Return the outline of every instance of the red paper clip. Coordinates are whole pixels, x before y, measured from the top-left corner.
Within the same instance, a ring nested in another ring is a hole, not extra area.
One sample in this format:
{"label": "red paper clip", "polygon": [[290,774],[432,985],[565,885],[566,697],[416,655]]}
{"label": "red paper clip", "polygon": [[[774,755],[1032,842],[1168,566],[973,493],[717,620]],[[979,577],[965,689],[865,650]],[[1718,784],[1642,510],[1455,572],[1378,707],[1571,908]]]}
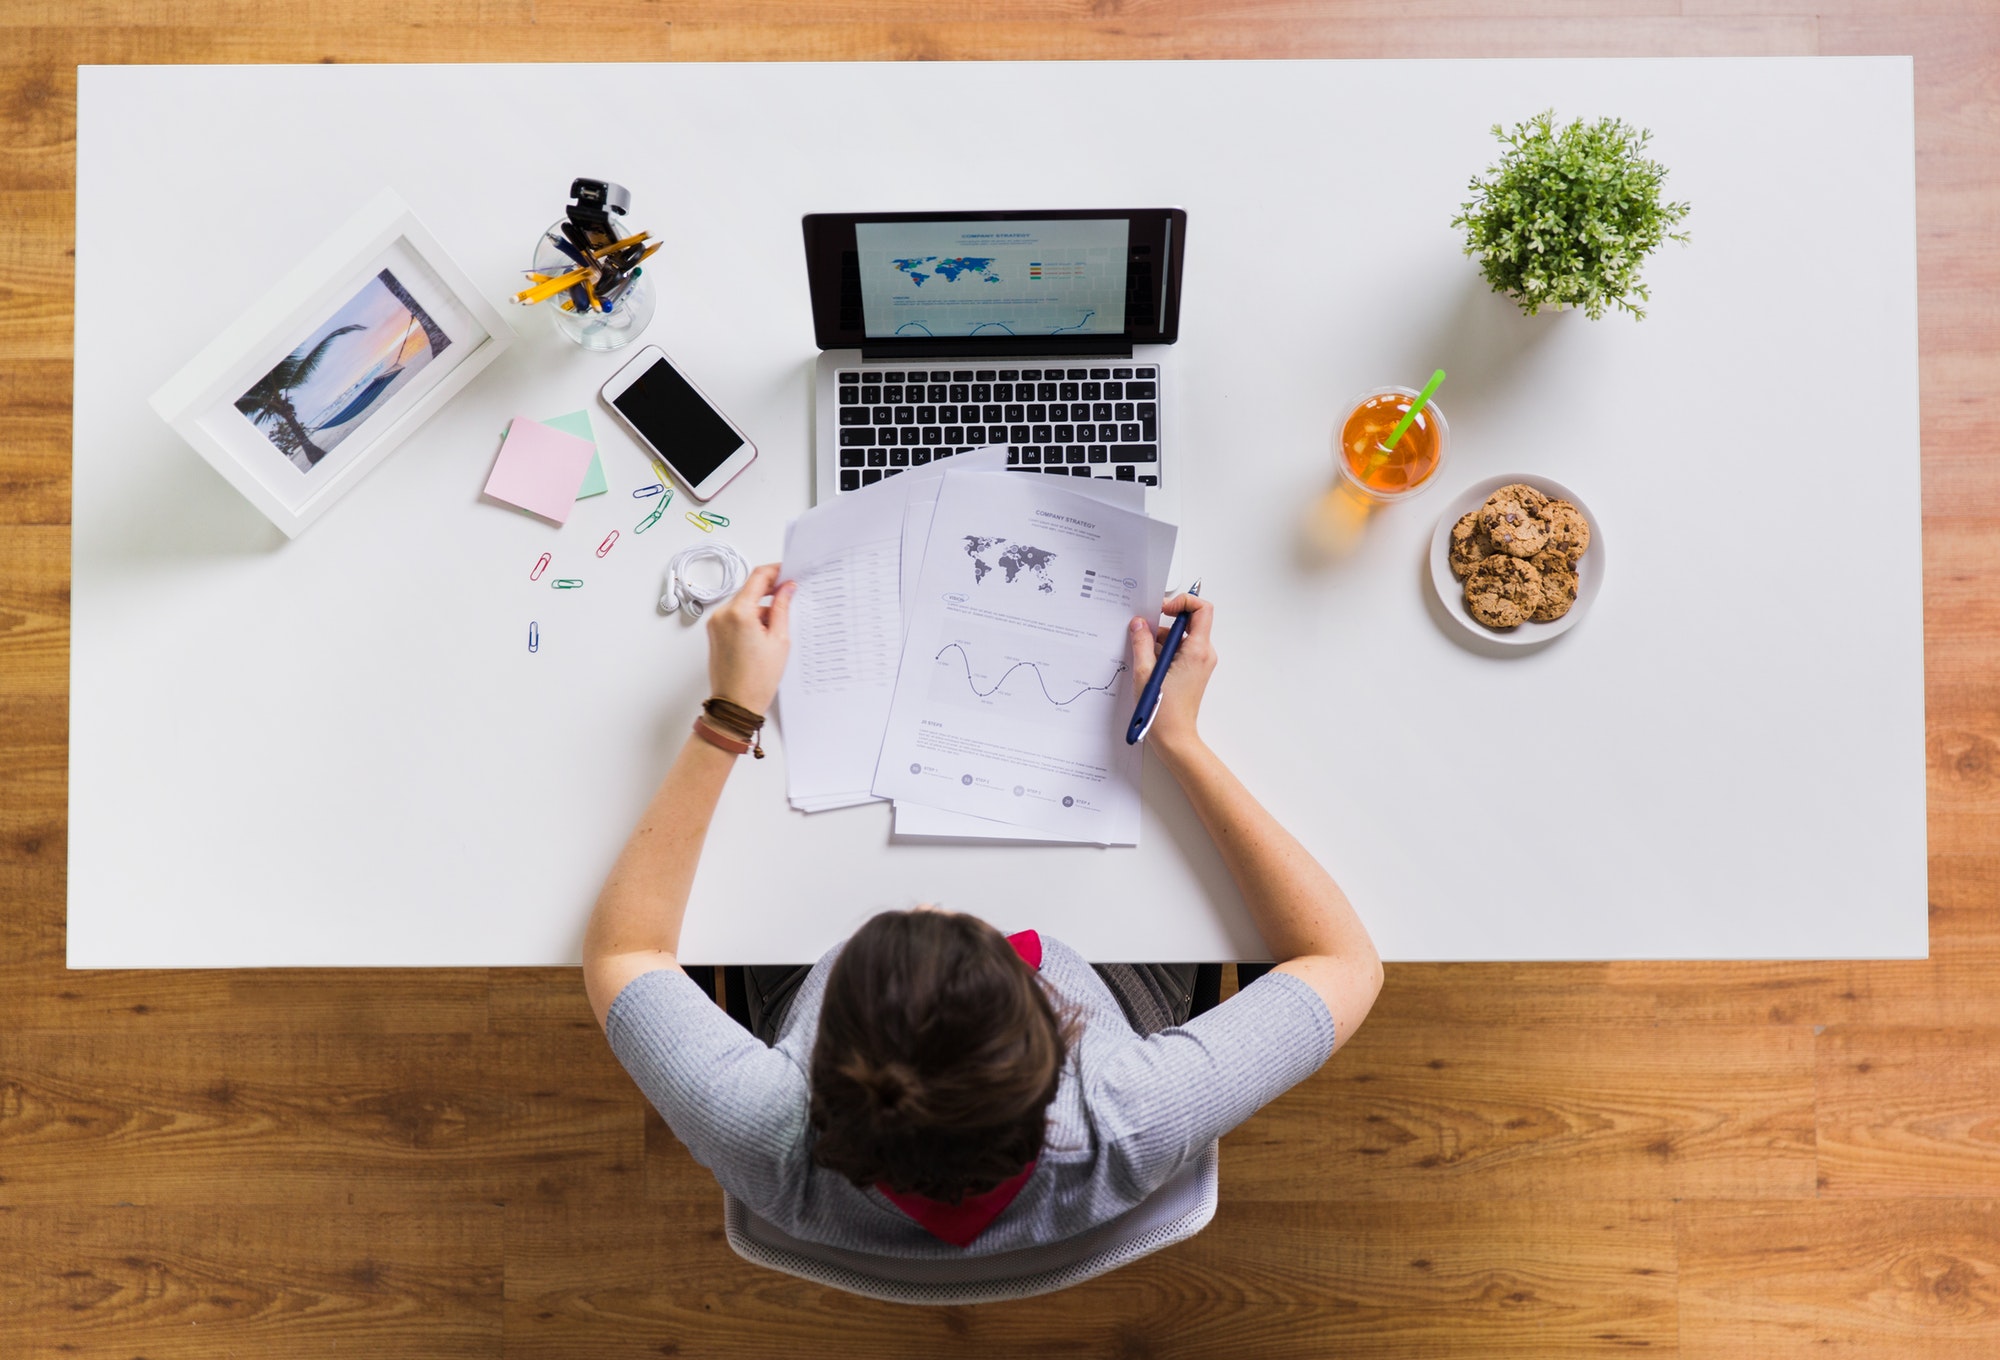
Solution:
{"label": "red paper clip", "polygon": [[539,580],[551,563],[551,554],[543,553],[532,570],[529,579],[533,581]]}
{"label": "red paper clip", "polygon": [[606,557],[619,537],[619,531],[613,530],[601,543],[596,551],[596,556],[600,558]]}

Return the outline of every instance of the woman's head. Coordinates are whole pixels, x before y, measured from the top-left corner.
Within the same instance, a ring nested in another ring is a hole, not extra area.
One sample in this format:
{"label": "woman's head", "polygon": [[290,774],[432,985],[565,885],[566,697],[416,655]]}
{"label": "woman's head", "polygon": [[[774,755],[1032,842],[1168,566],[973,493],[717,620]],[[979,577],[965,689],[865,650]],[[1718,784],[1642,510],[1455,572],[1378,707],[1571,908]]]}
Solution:
{"label": "woman's head", "polygon": [[878,914],[845,945],[827,979],[811,1066],[811,1118],[817,1133],[814,1160],[861,1186],[882,1182],[892,1189],[952,1202],[991,1188],[1018,1172],[1040,1152],[1047,1106],[1056,1092],[1069,1037],[1037,976],[999,932],[970,915],[923,910]]}

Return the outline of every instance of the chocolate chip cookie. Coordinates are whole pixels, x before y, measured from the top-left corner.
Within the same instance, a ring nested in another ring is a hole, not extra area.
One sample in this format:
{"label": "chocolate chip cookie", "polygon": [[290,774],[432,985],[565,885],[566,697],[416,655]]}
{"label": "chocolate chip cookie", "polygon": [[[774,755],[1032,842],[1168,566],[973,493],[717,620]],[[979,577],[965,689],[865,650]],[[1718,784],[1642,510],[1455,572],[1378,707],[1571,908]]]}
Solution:
{"label": "chocolate chip cookie", "polygon": [[1550,500],[1537,514],[1538,520],[1547,526],[1547,548],[1560,552],[1573,564],[1587,552],[1590,542],[1589,524],[1575,505],[1565,500]]}
{"label": "chocolate chip cookie", "polygon": [[1530,611],[1529,618],[1538,622],[1551,622],[1564,616],[1573,605],[1578,593],[1579,579],[1573,563],[1565,554],[1549,547],[1529,560],[1539,573],[1542,594],[1540,603]]}
{"label": "chocolate chip cookie", "polygon": [[1479,563],[1495,551],[1478,524],[1479,512],[1475,510],[1466,514],[1452,527],[1448,561],[1454,576],[1461,580],[1465,579]]}
{"label": "chocolate chip cookie", "polygon": [[1486,502],[1479,514],[1479,524],[1496,549],[1510,556],[1523,559],[1531,557],[1546,546],[1550,533],[1550,525],[1532,514],[1520,501],[1511,497],[1497,494]]}
{"label": "chocolate chip cookie", "polygon": [[1484,626],[1498,630],[1512,629],[1529,618],[1541,605],[1543,597],[1541,574],[1530,562],[1505,554],[1495,554],[1481,561],[1465,581],[1465,596],[1468,612]]}

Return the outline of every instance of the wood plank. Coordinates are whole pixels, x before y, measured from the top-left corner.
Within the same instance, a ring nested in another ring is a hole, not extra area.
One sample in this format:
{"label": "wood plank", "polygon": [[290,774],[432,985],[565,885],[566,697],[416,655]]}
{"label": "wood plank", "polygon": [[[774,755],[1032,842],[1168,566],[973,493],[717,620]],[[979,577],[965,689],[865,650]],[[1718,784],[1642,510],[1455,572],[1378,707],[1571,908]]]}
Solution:
{"label": "wood plank", "polygon": [[1677,1212],[1681,1353],[1688,1360],[1803,1360],[1807,1357],[1879,1357],[1883,1360],[1964,1360],[2000,1354],[2000,1207],[1989,1201],[1918,1200],[1890,1203],[1820,1201],[1807,1204],[1683,1204]]}
{"label": "wood plank", "polygon": [[722,1240],[720,1194],[695,1197],[674,1206],[612,1206],[592,1213],[550,1204],[508,1207],[506,1332],[509,1355],[760,1357],[806,1351],[825,1357],[914,1355],[1207,1357],[1230,1352],[1268,1357],[1552,1357],[1673,1352],[1675,1329],[1671,1215],[1664,1204],[1511,1203],[1464,1206],[1442,1215],[1412,1205],[1375,1203],[1267,1204],[1245,1202],[1227,1193],[1229,1154],[1224,1150],[1225,1193],[1215,1222],[1196,1238],[1092,1283],[1039,1299],[961,1308],[913,1308],[867,1301],[753,1268],[737,1259]]}
{"label": "wood plank", "polygon": [[0,704],[21,697],[67,699],[68,686],[69,528],[65,525],[0,525],[0,658]]}
{"label": "wood plank", "polygon": [[357,1355],[489,1358],[500,1348],[503,1211],[493,1206],[463,1205],[425,1214],[331,1212],[291,1206],[263,1210],[0,1208],[0,1334],[9,1360],[210,1360],[223,1356],[283,1355],[290,1360],[330,1360]]}
{"label": "wood plank", "polygon": [[1809,1197],[1814,1192],[1813,1035],[1801,1026],[1658,1028],[1520,1024],[1501,1026],[1370,1022],[1322,1071],[1251,1119],[1229,1141],[1234,1195],[1275,1200],[1394,1199],[1467,1201],[1520,1198]]}
{"label": "wood plank", "polygon": [[1992,1197],[2000,1195],[2000,1029],[1857,1028],[1833,1027],[1820,1036],[1817,1070],[1819,1177],[1823,1197],[1925,1196]]}
{"label": "wood plank", "polygon": [[0,524],[66,525],[70,520],[71,364],[66,359],[0,362]]}
{"label": "wood plank", "polygon": [[280,1205],[377,1208],[443,1207],[527,1197],[641,1197],[643,1100],[597,1036],[475,1038],[468,1036],[106,1034],[89,1036],[0,1034],[0,1203],[23,1205]]}

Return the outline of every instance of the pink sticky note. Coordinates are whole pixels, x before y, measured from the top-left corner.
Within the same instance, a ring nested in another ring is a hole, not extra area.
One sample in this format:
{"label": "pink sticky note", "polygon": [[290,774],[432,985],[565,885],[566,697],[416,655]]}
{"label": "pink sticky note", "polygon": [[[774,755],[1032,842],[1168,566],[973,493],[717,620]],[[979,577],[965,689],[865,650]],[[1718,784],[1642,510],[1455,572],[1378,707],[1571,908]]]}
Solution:
{"label": "pink sticky note", "polygon": [[561,525],[567,519],[596,450],[593,443],[524,417],[514,418],[484,490],[485,494]]}

